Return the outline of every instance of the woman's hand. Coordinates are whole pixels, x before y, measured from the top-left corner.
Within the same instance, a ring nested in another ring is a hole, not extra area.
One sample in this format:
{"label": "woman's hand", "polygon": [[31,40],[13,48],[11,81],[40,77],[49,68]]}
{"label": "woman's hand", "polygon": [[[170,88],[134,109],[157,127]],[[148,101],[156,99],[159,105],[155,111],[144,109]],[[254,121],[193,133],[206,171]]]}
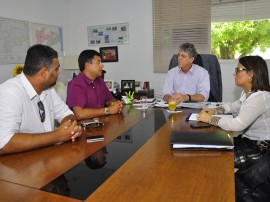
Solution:
{"label": "woman's hand", "polygon": [[202,110],[202,111],[211,115],[215,115],[216,113],[216,109],[212,108],[203,107]]}
{"label": "woman's hand", "polygon": [[212,117],[213,116],[209,113],[210,112],[204,109],[198,114],[197,118],[198,120],[204,122],[209,123]]}

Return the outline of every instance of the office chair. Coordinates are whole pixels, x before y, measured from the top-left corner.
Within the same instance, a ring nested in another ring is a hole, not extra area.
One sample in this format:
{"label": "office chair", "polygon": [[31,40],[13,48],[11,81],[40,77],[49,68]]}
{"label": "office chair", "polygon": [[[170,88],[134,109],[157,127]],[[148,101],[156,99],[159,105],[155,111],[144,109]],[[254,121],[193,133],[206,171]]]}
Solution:
{"label": "office chair", "polygon": [[64,84],[63,82],[59,81],[58,81],[54,87],[54,88],[56,92],[61,98],[64,102],[66,102],[67,92],[67,88]]}
{"label": "office chair", "polygon": [[[208,101],[211,102],[222,102],[222,81],[220,65],[216,56],[211,54],[198,54],[198,56],[194,61],[193,63],[203,67],[204,68],[208,71],[210,79],[210,93]],[[169,65],[169,70],[174,67],[178,66],[178,55],[174,54],[171,59]]]}

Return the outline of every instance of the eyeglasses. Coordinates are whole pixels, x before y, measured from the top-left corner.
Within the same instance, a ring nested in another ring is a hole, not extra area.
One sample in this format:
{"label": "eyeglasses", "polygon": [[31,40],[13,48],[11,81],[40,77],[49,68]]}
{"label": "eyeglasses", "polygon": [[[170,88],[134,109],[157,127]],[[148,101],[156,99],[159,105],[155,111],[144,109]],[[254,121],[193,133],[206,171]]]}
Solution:
{"label": "eyeglasses", "polygon": [[241,71],[248,71],[248,69],[239,67],[237,67],[236,66],[235,71],[236,74]]}
{"label": "eyeglasses", "polygon": [[42,103],[40,100],[37,104],[39,108],[39,112],[41,120],[41,122],[44,122],[45,120],[45,111],[43,103]]}

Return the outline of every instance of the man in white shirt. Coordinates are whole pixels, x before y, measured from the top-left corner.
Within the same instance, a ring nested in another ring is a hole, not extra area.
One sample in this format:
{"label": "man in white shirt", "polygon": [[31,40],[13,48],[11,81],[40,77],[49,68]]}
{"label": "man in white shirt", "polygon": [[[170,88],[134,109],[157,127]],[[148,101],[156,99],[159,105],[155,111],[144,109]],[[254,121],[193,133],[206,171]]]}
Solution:
{"label": "man in white shirt", "polygon": [[[8,80],[0,85],[0,154],[7,153],[19,152],[38,148],[53,144],[70,140],[74,141],[78,137],[81,135],[82,128],[77,122],[73,113],[61,99],[52,87],[54,86],[58,77],[60,64],[59,63],[57,52],[48,46],[40,45],[35,45],[29,48],[25,61],[25,65],[22,73],[16,77]],[[58,129],[54,130],[54,120],[57,120],[61,124]]]}
{"label": "man in white shirt", "polygon": [[197,52],[193,44],[189,43],[184,43],[180,45],[178,53],[178,66],[175,67],[169,70],[166,77],[165,83],[163,87],[163,100],[167,102],[171,99],[174,99],[177,103],[184,102],[200,102],[207,101],[209,97],[210,89],[210,83],[208,71],[202,67],[193,63],[197,56]]}

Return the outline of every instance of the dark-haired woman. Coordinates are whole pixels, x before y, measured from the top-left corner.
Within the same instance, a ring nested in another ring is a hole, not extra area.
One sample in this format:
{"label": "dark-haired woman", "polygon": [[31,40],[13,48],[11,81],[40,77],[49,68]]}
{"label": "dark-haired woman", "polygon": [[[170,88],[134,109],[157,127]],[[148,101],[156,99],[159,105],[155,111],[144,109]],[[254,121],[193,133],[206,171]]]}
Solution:
{"label": "dark-haired woman", "polygon": [[[239,169],[235,174],[236,186],[236,201],[266,201],[270,199],[270,152],[267,151],[270,149],[270,92],[268,68],[265,60],[258,56],[246,56],[241,58],[240,58],[234,74],[235,78],[235,84],[243,89],[243,91],[240,98],[234,102],[229,104],[225,104],[218,108],[213,109],[209,108],[205,108],[199,113],[198,118],[200,120],[222,128],[229,131],[242,131],[242,134],[234,138],[234,145],[235,167]],[[219,118],[211,116],[217,114],[226,114],[231,113],[235,114],[235,117],[231,118],[227,117]]]}

